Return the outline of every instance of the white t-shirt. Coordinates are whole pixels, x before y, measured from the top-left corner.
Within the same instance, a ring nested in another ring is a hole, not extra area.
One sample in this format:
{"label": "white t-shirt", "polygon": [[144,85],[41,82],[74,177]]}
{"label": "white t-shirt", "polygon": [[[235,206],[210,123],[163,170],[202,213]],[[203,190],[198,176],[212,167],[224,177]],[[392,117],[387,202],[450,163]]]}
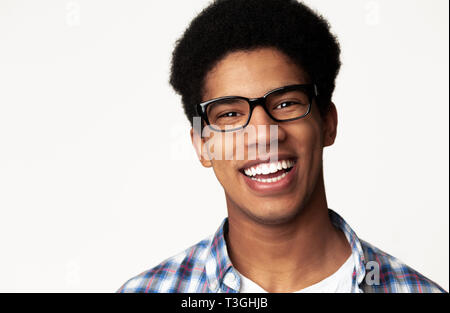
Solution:
{"label": "white t-shirt", "polygon": [[[346,261],[335,273],[331,275],[319,282],[315,284],[295,292],[297,293],[352,293],[352,278],[355,265],[352,254],[350,257]],[[267,291],[262,288],[257,284],[240,273],[238,272],[240,276],[241,280],[240,293],[267,293]]]}

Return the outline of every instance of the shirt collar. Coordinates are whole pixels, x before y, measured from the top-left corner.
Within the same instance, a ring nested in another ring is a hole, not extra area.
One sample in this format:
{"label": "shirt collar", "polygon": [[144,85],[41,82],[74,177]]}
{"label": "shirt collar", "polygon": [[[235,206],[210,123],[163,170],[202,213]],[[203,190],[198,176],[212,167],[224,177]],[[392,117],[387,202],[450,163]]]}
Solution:
{"label": "shirt collar", "polygon": [[[228,218],[225,218],[212,238],[206,260],[205,265],[205,270],[208,282],[209,289],[213,292],[239,292],[240,282],[240,278],[233,267],[227,251],[225,238],[224,237],[228,230]],[[362,282],[365,276],[365,260],[363,250],[360,241],[355,233],[340,215],[330,209],[328,209],[330,219],[334,226],[341,230],[345,235],[352,249],[352,254],[355,265],[355,278],[358,285]]]}
{"label": "shirt collar", "polygon": [[358,285],[361,284],[366,274],[365,267],[365,263],[366,263],[361,243],[355,232],[352,229],[340,215],[330,209],[328,210],[331,221],[335,227],[341,230],[345,235],[349,243],[352,250],[352,254],[355,266],[356,281]]}
{"label": "shirt collar", "polygon": [[[229,272],[232,266],[227,250],[224,235],[228,230],[228,218],[225,218],[216,232],[212,238],[209,250],[207,256],[205,265],[205,269],[207,277],[209,287],[211,291],[216,292],[220,291],[222,285],[224,280],[225,275]],[[237,290],[239,287],[237,285]]]}

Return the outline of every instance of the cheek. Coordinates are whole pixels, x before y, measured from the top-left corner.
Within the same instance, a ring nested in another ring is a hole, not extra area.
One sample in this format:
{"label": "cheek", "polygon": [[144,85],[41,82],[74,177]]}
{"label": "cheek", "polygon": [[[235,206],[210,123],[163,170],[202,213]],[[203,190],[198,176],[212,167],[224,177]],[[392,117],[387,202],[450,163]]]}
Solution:
{"label": "cheek", "polygon": [[233,166],[229,160],[233,160],[234,150],[232,138],[230,141],[230,136],[226,133],[214,133],[214,135],[208,139],[208,143],[206,146],[208,150],[208,153],[211,159],[211,163],[216,177],[221,185],[225,187],[231,183],[228,183],[232,180],[231,176],[233,172]]}
{"label": "cheek", "polygon": [[234,186],[237,186],[236,181],[236,175],[240,173],[234,170],[234,167],[232,161],[220,160],[215,160],[213,161],[212,162],[212,167],[215,175],[217,179],[222,186],[225,190],[232,190]]}
{"label": "cheek", "polygon": [[206,140],[205,149],[209,156],[210,160],[231,160],[235,159],[234,156],[236,152],[235,142],[234,138],[234,134],[230,132],[225,133],[212,133]]}
{"label": "cheek", "polygon": [[302,162],[315,163],[321,160],[322,153],[323,147],[323,141],[320,123],[315,122],[317,121],[312,120],[312,121],[305,122],[292,128],[289,137],[289,145],[296,146],[299,152],[300,161]]}

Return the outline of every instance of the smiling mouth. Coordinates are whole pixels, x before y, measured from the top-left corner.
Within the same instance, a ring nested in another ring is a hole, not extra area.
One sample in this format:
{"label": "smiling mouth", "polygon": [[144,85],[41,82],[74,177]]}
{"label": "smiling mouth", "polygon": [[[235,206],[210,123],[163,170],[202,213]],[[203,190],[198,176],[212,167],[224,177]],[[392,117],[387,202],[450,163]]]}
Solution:
{"label": "smiling mouth", "polygon": [[266,183],[268,184],[277,182],[285,178],[292,169],[296,163],[296,161],[292,159],[287,159],[275,162],[265,163],[260,163],[247,168],[241,170],[241,173],[246,176],[252,180],[262,183]]}

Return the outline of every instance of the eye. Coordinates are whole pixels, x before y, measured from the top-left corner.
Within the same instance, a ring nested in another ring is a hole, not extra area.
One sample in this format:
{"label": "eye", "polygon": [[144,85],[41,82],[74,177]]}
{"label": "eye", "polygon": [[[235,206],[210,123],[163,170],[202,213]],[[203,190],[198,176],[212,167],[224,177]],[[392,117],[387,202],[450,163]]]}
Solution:
{"label": "eye", "polygon": [[243,115],[237,112],[226,112],[226,113],[219,115],[218,118],[234,117],[240,116]]}
{"label": "eye", "polygon": [[281,103],[276,106],[275,109],[281,109],[286,108],[295,104],[299,104],[298,103],[291,101],[285,101]]}

